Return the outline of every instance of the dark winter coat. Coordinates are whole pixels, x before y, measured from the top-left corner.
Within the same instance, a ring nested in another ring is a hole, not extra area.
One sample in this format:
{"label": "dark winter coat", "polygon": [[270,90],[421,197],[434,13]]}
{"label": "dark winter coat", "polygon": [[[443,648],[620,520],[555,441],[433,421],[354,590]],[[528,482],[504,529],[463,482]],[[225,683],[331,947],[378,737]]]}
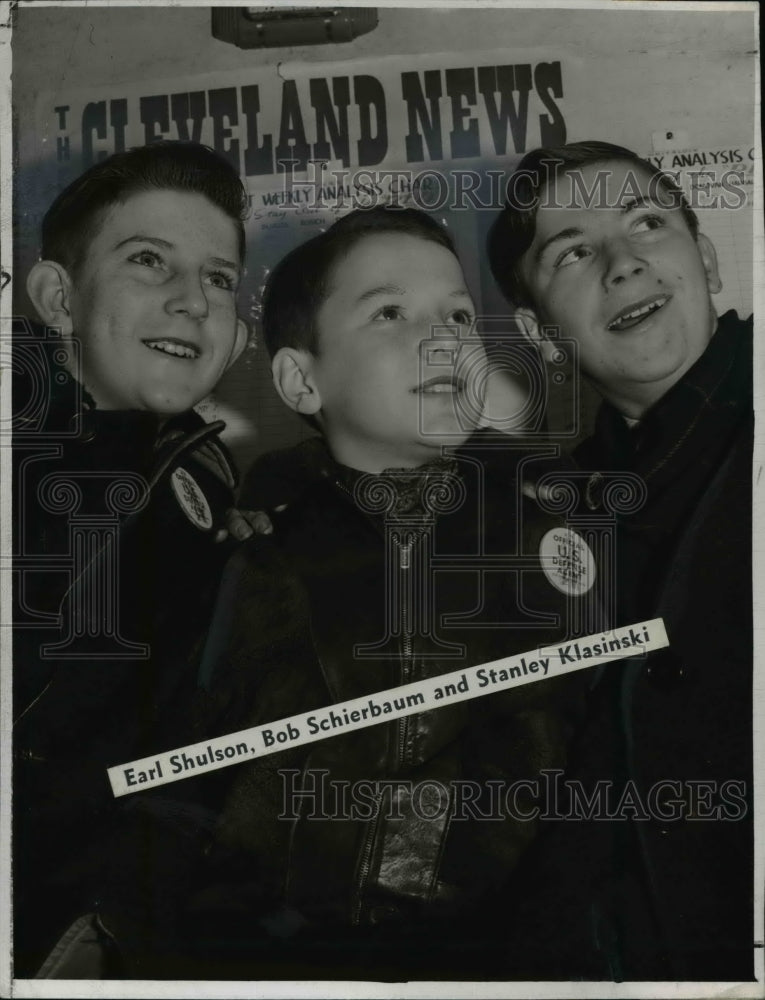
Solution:
{"label": "dark winter coat", "polygon": [[597,484],[615,469],[637,474],[645,484],[645,502],[636,511],[618,518],[616,595],[618,623],[662,616],[668,633],[670,648],[610,668],[596,693],[597,704],[576,764],[570,772],[590,793],[600,779],[615,787],[614,802],[629,788],[637,805],[622,818],[563,823],[534,865],[547,876],[516,888],[531,901],[521,921],[546,933],[530,938],[528,953],[537,952],[535,973],[596,978],[676,980],[746,980],[752,977],[753,924],[751,491],[752,487],[752,323],[727,312],[703,356],[632,431],[610,405],[601,408],[594,435],[576,453],[583,468],[597,473],[588,490],[594,518],[604,511]]}
{"label": "dark winter coat", "polygon": [[[588,672],[533,684],[289,749],[230,770],[217,831],[192,879],[198,886],[182,904],[173,942],[167,934],[152,946],[169,952],[194,942],[175,972],[230,976],[358,976],[377,967],[386,975],[482,975],[492,967],[498,976],[512,976],[514,958],[498,946],[512,912],[501,887],[536,837],[538,825],[526,817],[544,796],[543,771],[566,768],[568,743],[581,720],[584,692],[592,680]],[[193,739],[217,735],[556,643],[605,625],[591,590],[572,598],[553,585],[539,567],[540,540],[561,523],[521,495],[517,469],[531,457],[508,448],[465,456],[456,467],[364,477],[325,461],[325,473],[277,522],[273,540],[246,544],[229,565],[199,677],[207,706],[196,715],[220,720],[199,724]],[[135,800],[179,803],[196,788],[214,813],[212,787],[226,784],[223,771],[181,782]],[[364,807],[345,819],[338,814],[333,792],[341,782],[373,785]],[[454,822],[455,782],[471,780],[477,792],[474,812]],[[491,786],[516,787],[515,814],[505,798],[495,819],[480,819],[475,813],[491,814]],[[435,789],[446,801],[429,803],[430,818],[412,800]],[[383,785],[400,781],[391,792],[394,809],[384,805]],[[104,914],[111,928],[121,921]],[[428,576],[437,561],[442,572]]]}
{"label": "dark winter coat", "polygon": [[204,633],[229,545],[215,545],[213,535],[233,501],[234,469],[217,436],[222,424],[208,425],[193,412],[161,424],[153,413],[97,410],[85,391],[62,367],[60,340],[20,322],[14,336],[13,490],[14,570],[14,952],[17,975],[30,975],[91,894],[89,886],[99,869],[99,854],[113,803],[105,770],[159,739],[156,721],[186,683],[190,652]]}

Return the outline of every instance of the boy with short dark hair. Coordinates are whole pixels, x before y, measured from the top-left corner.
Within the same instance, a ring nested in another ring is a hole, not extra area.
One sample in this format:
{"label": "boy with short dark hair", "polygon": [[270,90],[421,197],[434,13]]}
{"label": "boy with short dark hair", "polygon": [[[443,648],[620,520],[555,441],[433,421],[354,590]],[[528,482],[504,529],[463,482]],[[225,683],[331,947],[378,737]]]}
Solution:
{"label": "boy with short dark hair", "polygon": [[[497,447],[477,437],[461,451],[480,421],[487,357],[474,334],[475,310],[452,241],[444,229],[420,211],[380,208],[350,214],[282,260],[268,280],[262,317],[277,390],[289,408],[318,422],[327,447],[304,491],[276,521],[274,539],[301,588],[295,611],[308,619],[317,660],[285,661],[256,681],[249,715],[239,724],[254,725],[551,644],[587,623],[593,631],[604,624],[591,597],[592,573],[578,590],[541,567],[547,538],[567,530],[521,495],[519,469],[534,459],[522,445]],[[561,678],[342,734],[238,767],[207,863],[220,884],[189,907],[187,923],[195,958],[244,975],[311,975],[316,978],[396,976],[498,978],[522,974],[524,958],[507,944],[511,905],[501,888],[538,832],[534,811],[545,801],[544,772],[565,766],[567,746],[580,714],[582,679]],[[260,616],[258,595],[244,584],[225,608],[234,635],[212,656],[210,691],[225,703],[225,688],[238,693],[237,672],[258,673],[258,657],[245,658],[247,624]],[[331,798],[342,785],[346,799]]]}
{"label": "boy with short dark hair", "polygon": [[[581,370],[603,398],[593,433],[573,454],[592,484],[621,469],[640,481],[645,501],[617,518],[616,624],[662,616],[670,641],[670,648],[618,668],[602,691],[605,707],[590,732],[591,752],[582,765],[590,783],[607,779],[646,798],[670,783],[679,794],[675,822],[662,802],[649,817],[595,824],[583,837],[574,825],[563,831],[557,861],[568,868],[566,900],[557,886],[547,897],[548,911],[560,921],[550,934],[558,947],[585,915],[598,914],[597,952],[608,974],[624,979],[745,980],[751,977],[754,934],[752,905],[753,831],[751,508],[753,408],[752,395],[752,323],[730,310],[718,318],[712,297],[722,289],[715,250],[674,178],[625,147],[592,140],[528,152],[509,181],[507,203],[493,225],[488,244],[490,265],[501,290],[522,314],[544,353],[555,348],[543,335],[552,327],[578,344]],[[604,491],[596,486],[586,497],[594,519],[608,513]],[[704,786],[719,806],[700,810],[692,804],[693,789]],[[740,797],[737,810],[721,811],[719,796],[733,786]]]}
{"label": "boy with short dark hair", "polygon": [[245,191],[234,169],[212,150],[191,142],[162,142],[116,154],[91,166],[56,198],[42,221],[42,258],[31,268],[27,290],[45,330],[42,334],[26,321],[16,321],[14,333],[15,562],[14,709],[14,952],[17,977],[33,974],[71,918],[81,913],[89,882],[98,868],[102,834],[112,803],[105,769],[143,744],[186,683],[188,658],[209,617],[227,546],[215,545],[232,504],[237,471],[217,435],[223,423],[208,424],[192,410],[212,389],[246,344],[247,328],[237,315],[236,297],[244,262]]}
{"label": "boy with short dark hair", "polygon": [[246,325],[237,317],[235,298],[244,262],[243,215],[247,202],[239,177],[216,153],[194,143],[161,143],[117,154],[91,167],[58,196],[46,214],[42,226],[42,259],[33,266],[27,282],[30,297],[43,323],[60,330],[66,346],[75,338],[81,346],[80,368],[71,352],[65,365],[91,396],[98,410],[145,410],[166,418],[185,412],[207,395],[244,347],[247,337]]}

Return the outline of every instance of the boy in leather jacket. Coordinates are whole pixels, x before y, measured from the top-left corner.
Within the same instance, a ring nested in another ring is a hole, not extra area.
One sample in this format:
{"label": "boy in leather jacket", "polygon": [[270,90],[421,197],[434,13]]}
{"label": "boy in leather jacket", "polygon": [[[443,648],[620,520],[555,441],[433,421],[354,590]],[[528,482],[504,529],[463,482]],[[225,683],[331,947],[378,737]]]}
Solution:
{"label": "boy in leather jacket", "polygon": [[140,747],[185,683],[185,663],[209,616],[229,544],[216,544],[228,531],[244,537],[250,528],[230,516],[237,477],[232,460],[218,437],[223,422],[208,424],[191,408],[209,394],[246,344],[247,329],[237,315],[236,296],[243,265],[245,192],[235,171],[213,151],[194,143],[162,143],[117,154],[90,167],[56,198],[42,221],[42,256],[29,273],[28,291],[45,331],[22,319],[14,322],[14,366],[14,959],[16,976],[32,975],[88,897],[113,802],[104,769]]}

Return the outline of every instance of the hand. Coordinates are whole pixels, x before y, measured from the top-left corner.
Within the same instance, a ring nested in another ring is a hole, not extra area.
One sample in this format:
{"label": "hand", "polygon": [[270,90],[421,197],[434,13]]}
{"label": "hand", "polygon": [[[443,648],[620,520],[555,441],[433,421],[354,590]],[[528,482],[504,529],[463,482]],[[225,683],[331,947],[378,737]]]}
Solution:
{"label": "hand", "polygon": [[268,535],[274,532],[271,520],[265,512],[259,511],[240,510],[236,508],[229,508],[225,516],[225,527],[220,528],[214,538],[215,542],[222,542],[230,535],[238,541],[243,541],[251,537],[255,534]]}
{"label": "hand", "polygon": [[540,485],[536,482],[531,480],[522,480],[522,491],[523,495],[530,499],[537,501],[549,501],[553,499],[554,495],[554,488],[548,485]]}

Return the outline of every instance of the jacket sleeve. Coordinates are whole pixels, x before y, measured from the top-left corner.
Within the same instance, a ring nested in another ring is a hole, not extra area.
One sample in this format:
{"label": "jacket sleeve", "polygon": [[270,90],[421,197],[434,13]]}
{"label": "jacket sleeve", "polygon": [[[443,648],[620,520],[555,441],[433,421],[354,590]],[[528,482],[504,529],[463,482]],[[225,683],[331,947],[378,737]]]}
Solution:
{"label": "jacket sleeve", "polygon": [[[101,923],[115,940],[128,976],[143,978],[162,976],[187,960],[185,919],[194,896],[216,893],[213,844],[219,839],[231,788],[249,780],[244,771],[264,772],[263,762],[254,761],[205,773],[127,797],[117,822],[96,910]],[[305,607],[299,586],[284,566],[276,549],[264,538],[240,545],[225,568],[211,625],[195,664],[196,685],[184,703],[174,705],[168,715],[161,750],[184,746],[279,718],[285,687],[293,686],[297,700],[306,696],[294,673],[312,654]],[[269,770],[272,758],[265,758]]]}

